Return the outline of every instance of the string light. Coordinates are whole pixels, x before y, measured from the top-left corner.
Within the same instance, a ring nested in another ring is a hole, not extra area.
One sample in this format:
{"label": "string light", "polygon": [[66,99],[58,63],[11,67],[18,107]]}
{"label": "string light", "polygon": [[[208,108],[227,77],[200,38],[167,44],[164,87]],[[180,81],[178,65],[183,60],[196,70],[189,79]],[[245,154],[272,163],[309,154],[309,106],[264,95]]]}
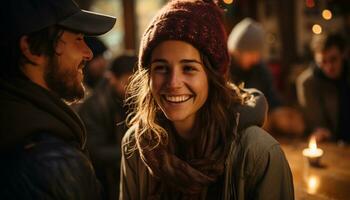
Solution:
{"label": "string light", "polygon": [[224,0],[222,1],[226,4],[232,4],[233,2],[233,0]]}
{"label": "string light", "polygon": [[311,8],[312,8],[316,5],[315,4],[314,0],[307,0],[305,1],[306,7]]}
{"label": "string light", "polygon": [[325,20],[329,20],[332,19],[332,12],[330,10],[326,9],[322,11],[322,16]]}
{"label": "string light", "polygon": [[314,34],[321,34],[322,32],[322,28],[319,24],[315,24],[312,26],[312,30]]}

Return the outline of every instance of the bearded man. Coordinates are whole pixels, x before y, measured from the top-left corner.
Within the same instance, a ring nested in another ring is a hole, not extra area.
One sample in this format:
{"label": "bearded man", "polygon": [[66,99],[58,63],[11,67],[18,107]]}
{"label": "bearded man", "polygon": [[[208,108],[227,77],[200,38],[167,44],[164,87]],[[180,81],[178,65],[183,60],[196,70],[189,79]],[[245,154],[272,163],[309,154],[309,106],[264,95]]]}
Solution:
{"label": "bearded man", "polygon": [[0,104],[1,108],[0,117],[0,153],[1,157],[0,174],[1,179],[0,194],[0,199],[100,199],[100,189],[86,149],[86,135],[83,123],[79,118],[69,107],[67,103],[78,100],[84,96],[84,88],[82,84],[83,76],[82,70],[86,62],[92,59],[93,55],[84,40],[84,35],[100,35],[110,30],[115,23],[115,18],[108,16],[81,10],[73,0],[13,0],[5,1],[1,8],[1,23],[4,27],[0,30],[2,38],[0,44],[1,53],[0,92]]}

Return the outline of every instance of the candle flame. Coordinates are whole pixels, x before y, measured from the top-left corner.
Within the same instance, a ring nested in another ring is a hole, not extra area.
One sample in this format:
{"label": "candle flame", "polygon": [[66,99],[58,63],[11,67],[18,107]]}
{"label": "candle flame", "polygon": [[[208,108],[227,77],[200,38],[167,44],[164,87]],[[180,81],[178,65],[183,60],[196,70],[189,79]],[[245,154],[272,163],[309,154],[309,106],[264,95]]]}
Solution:
{"label": "candle flame", "polygon": [[303,155],[307,157],[313,158],[317,157],[321,157],[323,154],[323,150],[317,147],[316,139],[315,137],[311,137],[310,139],[308,148],[307,148],[303,150]]}
{"label": "candle flame", "polygon": [[315,137],[311,137],[310,141],[309,142],[309,149],[312,150],[316,150],[317,148],[316,138]]}

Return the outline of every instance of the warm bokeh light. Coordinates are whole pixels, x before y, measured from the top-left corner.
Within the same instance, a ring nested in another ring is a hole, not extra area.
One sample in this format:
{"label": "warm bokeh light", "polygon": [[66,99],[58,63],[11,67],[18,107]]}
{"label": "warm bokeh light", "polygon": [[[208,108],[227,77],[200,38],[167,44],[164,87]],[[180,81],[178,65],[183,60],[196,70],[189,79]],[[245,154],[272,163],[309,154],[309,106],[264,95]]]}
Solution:
{"label": "warm bokeh light", "polygon": [[330,20],[332,17],[332,12],[330,10],[326,9],[322,11],[322,17],[326,20]]}
{"label": "warm bokeh light", "polygon": [[322,28],[319,24],[315,24],[312,26],[312,30],[314,34],[321,34],[322,32]]}
{"label": "warm bokeh light", "polygon": [[316,5],[315,4],[314,0],[305,0],[306,7],[311,8],[312,8]]}
{"label": "warm bokeh light", "polygon": [[314,158],[321,157],[323,154],[323,150],[318,148],[317,147],[316,139],[315,137],[311,137],[309,143],[308,147],[310,148],[308,148],[303,150],[303,155],[309,158]]}
{"label": "warm bokeh light", "polygon": [[320,184],[319,178],[316,176],[310,175],[312,176],[308,177],[307,182],[307,192],[311,194],[315,194],[316,193],[318,188]]}
{"label": "warm bokeh light", "polygon": [[224,0],[223,2],[227,4],[229,4],[233,3],[233,0]]}
{"label": "warm bokeh light", "polygon": [[311,137],[310,141],[309,142],[309,148],[311,151],[315,151],[317,148],[316,138],[315,137]]}

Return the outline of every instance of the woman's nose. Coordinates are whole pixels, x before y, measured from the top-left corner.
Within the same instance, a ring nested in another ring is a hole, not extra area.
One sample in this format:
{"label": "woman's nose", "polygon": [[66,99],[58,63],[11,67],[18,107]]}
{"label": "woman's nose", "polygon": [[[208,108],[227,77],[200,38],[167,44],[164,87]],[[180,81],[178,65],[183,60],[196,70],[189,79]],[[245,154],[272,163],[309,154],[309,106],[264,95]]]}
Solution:
{"label": "woman's nose", "polygon": [[182,81],[183,83],[181,73],[180,73],[175,70],[171,70],[169,74],[168,73],[168,77],[167,86],[170,88],[177,88],[181,87]]}

